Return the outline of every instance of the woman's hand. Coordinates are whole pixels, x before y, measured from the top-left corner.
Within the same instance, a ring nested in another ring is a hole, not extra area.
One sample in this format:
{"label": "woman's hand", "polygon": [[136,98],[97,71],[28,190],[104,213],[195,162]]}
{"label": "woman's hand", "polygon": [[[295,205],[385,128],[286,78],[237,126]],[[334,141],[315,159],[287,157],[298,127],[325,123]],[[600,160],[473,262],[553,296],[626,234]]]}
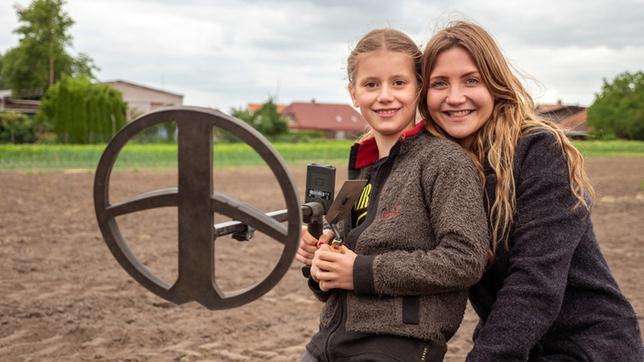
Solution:
{"label": "woman's hand", "polygon": [[312,236],[308,231],[307,226],[302,226],[302,230],[300,242],[298,250],[297,249],[296,259],[300,262],[305,265],[311,266],[314,254],[317,249],[318,243],[329,243],[334,237],[334,233],[330,230],[324,230],[319,240]]}
{"label": "woman's hand", "polygon": [[324,244],[315,252],[312,264],[311,274],[315,280],[319,282],[320,290],[325,291],[336,288],[350,290],[354,290],[353,281],[353,267],[355,259],[357,256],[353,251],[343,246],[339,250],[335,250],[327,244]]}

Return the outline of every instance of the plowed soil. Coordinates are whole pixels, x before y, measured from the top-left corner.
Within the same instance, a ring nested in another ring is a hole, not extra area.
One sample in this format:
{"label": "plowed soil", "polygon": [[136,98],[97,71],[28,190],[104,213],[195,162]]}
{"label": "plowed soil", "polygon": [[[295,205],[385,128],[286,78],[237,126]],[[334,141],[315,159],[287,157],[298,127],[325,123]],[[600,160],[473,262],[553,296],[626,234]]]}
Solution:
{"label": "plowed soil", "polygon": [[[97,224],[93,202],[93,173],[86,171],[68,170],[64,172],[0,172],[0,361],[81,360],[174,361],[298,361],[308,340],[317,329],[321,304],[310,295],[296,261],[276,287],[258,300],[234,309],[211,311],[195,303],[175,305],[158,297],[134,281],[119,265],[104,242]],[[644,158],[588,159],[587,168],[598,193],[593,213],[594,226],[603,252],[621,288],[633,305],[641,321],[644,315],[644,289],[640,280],[644,272],[644,185]],[[177,275],[177,208],[163,208],[121,216],[117,221],[134,254],[155,274],[172,285]],[[239,242],[228,237],[220,237],[215,243],[215,266],[218,286],[225,291],[239,290],[263,279],[272,268],[281,252],[282,245],[260,234],[248,242]],[[216,191],[241,199],[264,211],[285,208],[278,185],[265,167],[216,170],[214,177]],[[168,171],[130,171],[114,173],[112,180],[111,202],[123,200],[143,192],[176,185],[176,173]],[[462,361],[471,347],[471,334],[478,318],[469,307],[463,323],[450,345],[446,361]],[[291,170],[301,196],[304,187],[305,165]],[[346,172],[339,170],[337,180],[346,179]],[[216,215],[216,223],[227,220]]]}

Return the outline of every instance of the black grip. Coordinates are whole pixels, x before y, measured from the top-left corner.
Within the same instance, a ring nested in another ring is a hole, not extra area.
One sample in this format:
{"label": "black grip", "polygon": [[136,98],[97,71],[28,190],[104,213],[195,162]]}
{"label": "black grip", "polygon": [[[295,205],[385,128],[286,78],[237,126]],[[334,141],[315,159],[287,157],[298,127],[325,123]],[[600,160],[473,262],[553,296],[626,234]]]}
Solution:
{"label": "black grip", "polygon": [[304,277],[308,279],[311,275],[310,273],[311,269],[311,267],[309,266],[303,266],[301,270]]}
{"label": "black grip", "polygon": [[317,220],[313,219],[308,225],[308,231],[311,235],[317,239],[321,237],[323,230],[323,224],[321,220]]}
{"label": "black grip", "polygon": [[[307,227],[308,231],[311,235],[317,239],[321,237],[323,229],[323,224],[321,218],[317,219],[314,219],[309,223]],[[309,278],[310,276],[310,266],[303,266],[302,269],[302,273],[305,278]]]}

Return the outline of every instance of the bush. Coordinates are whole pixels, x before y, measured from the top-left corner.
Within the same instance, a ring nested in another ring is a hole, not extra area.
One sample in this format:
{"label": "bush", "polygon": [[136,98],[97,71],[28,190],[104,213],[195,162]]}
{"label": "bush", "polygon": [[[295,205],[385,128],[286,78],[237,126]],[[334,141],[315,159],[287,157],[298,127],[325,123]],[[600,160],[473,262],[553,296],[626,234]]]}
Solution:
{"label": "bush", "polygon": [[36,117],[38,121],[53,125],[53,131],[57,134],[59,143],[93,143],[106,142],[121,128],[125,125],[125,120],[127,105],[123,100],[120,92],[108,85],[92,83],[89,79],[84,77],[76,78],[65,77],[49,89],[42,102]]}
{"label": "bush", "polygon": [[[252,113],[247,109],[231,109],[231,115],[247,123],[271,140],[275,139],[277,137],[288,133],[288,120],[277,111],[277,105],[270,99],[262,105],[260,109]],[[223,138],[226,139],[226,135],[219,135]]]}
{"label": "bush", "polygon": [[305,143],[323,141],[327,140],[325,132],[321,131],[320,132],[312,131],[300,131],[298,132],[291,132],[273,137],[272,140],[274,142],[297,143]]}
{"label": "bush", "polygon": [[32,143],[36,141],[36,128],[32,119],[22,113],[14,112],[0,112],[0,142],[7,143]]}

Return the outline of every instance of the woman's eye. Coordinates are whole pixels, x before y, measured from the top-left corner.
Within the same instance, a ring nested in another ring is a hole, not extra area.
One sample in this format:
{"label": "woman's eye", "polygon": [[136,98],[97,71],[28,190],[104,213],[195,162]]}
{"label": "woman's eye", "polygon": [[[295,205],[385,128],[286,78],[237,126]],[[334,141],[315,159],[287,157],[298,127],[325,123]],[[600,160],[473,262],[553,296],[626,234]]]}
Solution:
{"label": "woman's eye", "polygon": [[447,86],[447,83],[443,81],[433,81],[435,82],[431,82],[430,85],[431,88],[443,88]]}
{"label": "woman's eye", "polygon": [[477,85],[481,82],[476,78],[469,78],[467,79],[466,79],[465,83],[469,85]]}

